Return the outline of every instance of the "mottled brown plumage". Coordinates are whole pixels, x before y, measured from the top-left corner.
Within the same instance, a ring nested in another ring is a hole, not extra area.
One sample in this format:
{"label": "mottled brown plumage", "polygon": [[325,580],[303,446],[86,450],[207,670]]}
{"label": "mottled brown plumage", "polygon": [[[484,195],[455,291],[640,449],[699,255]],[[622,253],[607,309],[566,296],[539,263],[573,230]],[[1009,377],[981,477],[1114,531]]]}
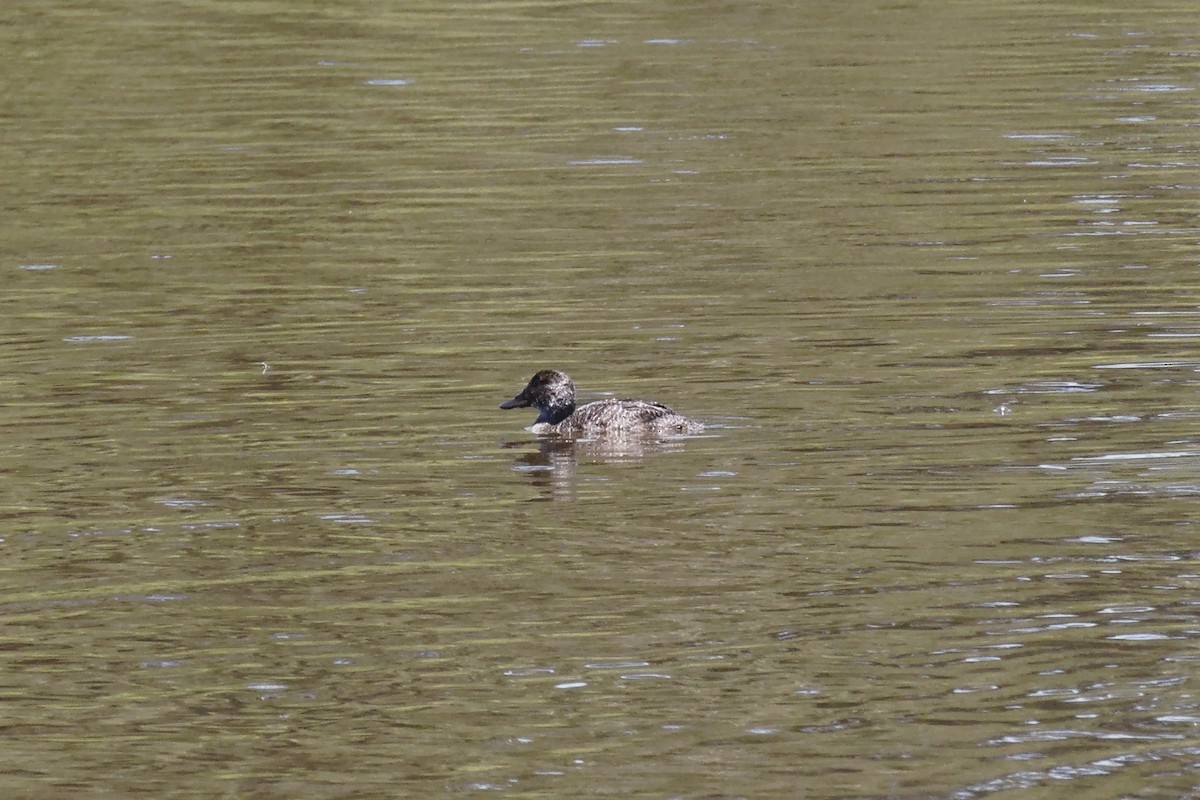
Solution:
{"label": "mottled brown plumage", "polygon": [[539,417],[528,430],[536,434],[555,434],[565,436],[665,435],[699,433],[704,429],[702,424],[679,414],[666,405],[650,401],[631,399],[604,399],[575,408],[575,387],[569,376],[556,370],[543,370],[534,375],[521,393],[499,406],[504,409],[532,407],[539,411]]}

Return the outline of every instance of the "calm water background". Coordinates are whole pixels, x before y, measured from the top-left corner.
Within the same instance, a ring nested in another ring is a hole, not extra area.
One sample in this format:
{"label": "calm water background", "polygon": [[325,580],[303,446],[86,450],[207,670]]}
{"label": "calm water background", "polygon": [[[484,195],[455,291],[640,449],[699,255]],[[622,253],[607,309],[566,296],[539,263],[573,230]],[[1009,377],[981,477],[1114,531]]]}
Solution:
{"label": "calm water background", "polygon": [[[1199,376],[1200,29],[1192,2],[671,3],[97,2],[8,2],[0,12],[0,199],[3,646],[0,650],[0,790],[6,797],[511,797],[1170,798],[1200,794]],[[533,415],[495,409],[541,366],[569,369],[585,395],[647,395],[709,422],[712,434],[647,452],[546,448],[522,431]]]}

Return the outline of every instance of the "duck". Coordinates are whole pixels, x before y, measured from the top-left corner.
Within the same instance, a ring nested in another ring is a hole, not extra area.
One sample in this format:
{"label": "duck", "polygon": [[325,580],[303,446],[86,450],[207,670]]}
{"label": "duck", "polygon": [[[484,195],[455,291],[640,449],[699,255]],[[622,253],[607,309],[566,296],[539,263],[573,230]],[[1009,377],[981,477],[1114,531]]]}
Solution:
{"label": "duck", "polygon": [[500,409],[533,408],[539,412],[538,419],[527,429],[536,435],[555,435],[567,437],[634,436],[661,436],[677,434],[697,434],[704,430],[703,424],[679,414],[667,405],[647,400],[610,398],[589,403],[577,408],[575,404],[576,394],[574,382],[566,373],[553,369],[545,369],[536,373],[520,393],[499,405]]}

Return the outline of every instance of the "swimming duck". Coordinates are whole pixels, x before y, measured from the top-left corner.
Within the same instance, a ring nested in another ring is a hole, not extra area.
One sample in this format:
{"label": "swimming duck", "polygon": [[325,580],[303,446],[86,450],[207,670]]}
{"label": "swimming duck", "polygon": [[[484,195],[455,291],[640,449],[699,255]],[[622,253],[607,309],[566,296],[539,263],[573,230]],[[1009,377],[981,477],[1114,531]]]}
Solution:
{"label": "swimming duck", "polygon": [[692,434],[702,432],[704,425],[679,414],[668,406],[655,402],[633,399],[604,399],[575,408],[575,385],[568,375],[560,371],[548,369],[535,373],[521,393],[499,405],[501,409],[533,407],[539,411],[539,416],[529,430],[538,435],[553,434],[568,436]]}

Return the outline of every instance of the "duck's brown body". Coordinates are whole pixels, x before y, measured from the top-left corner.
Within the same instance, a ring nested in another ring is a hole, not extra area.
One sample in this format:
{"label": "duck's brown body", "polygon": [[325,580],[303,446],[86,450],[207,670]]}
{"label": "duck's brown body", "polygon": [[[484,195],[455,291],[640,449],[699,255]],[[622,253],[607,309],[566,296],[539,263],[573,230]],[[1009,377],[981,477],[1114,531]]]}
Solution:
{"label": "duck's brown body", "polygon": [[643,435],[695,434],[703,431],[703,425],[679,414],[669,407],[657,402],[633,399],[604,399],[575,408],[575,386],[567,374],[555,370],[544,370],[535,374],[521,394],[499,405],[503,409],[533,407],[539,411],[539,417],[528,430],[539,435],[553,434],[565,436]]}

